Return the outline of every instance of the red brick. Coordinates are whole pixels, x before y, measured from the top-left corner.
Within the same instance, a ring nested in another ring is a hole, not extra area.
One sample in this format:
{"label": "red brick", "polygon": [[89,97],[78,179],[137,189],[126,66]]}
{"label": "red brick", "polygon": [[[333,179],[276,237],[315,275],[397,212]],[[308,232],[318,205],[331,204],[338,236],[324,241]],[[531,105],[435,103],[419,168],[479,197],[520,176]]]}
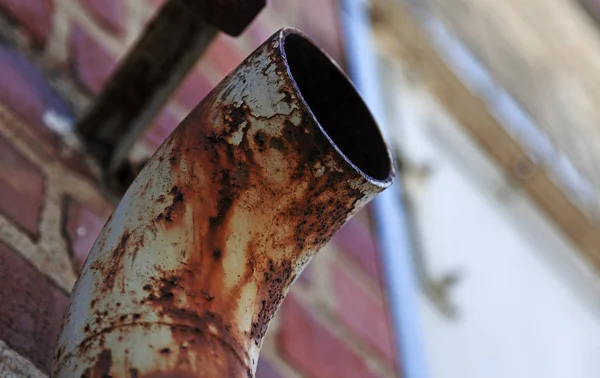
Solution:
{"label": "red brick", "polygon": [[393,334],[390,324],[388,311],[382,300],[382,293],[378,292],[373,296],[351,276],[346,269],[338,265],[333,265],[331,273],[334,291],[336,295],[335,306],[337,317],[350,329],[364,340],[368,345],[376,350],[393,365],[395,360],[395,350],[393,346]]}
{"label": "red brick", "polygon": [[379,257],[376,247],[374,238],[367,226],[353,218],[336,233],[332,240],[333,245],[341,249],[343,253],[350,257],[365,273],[379,283],[382,283]]}
{"label": "red brick", "polygon": [[375,377],[374,373],[370,372],[362,358],[347,347],[344,342],[331,333],[325,324],[320,323],[295,297],[291,296],[284,300],[281,310],[281,326],[277,339],[278,345],[286,360],[310,377],[325,378],[364,378]]}
{"label": "red brick", "polygon": [[0,7],[4,8],[8,13],[24,26],[31,35],[36,43],[44,44],[51,31],[54,8],[52,0],[0,0]]}
{"label": "red brick", "polygon": [[213,86],[210,79],[205,74],[195,68],[189,73],[175,93],[174,98],[179,104],[185,107],[188,111],[191,110],[212,90]]}
{"label": "red brick", "polygon": [[257,369],[255,376],[255,378],[282,378],[281,376],[275,369],[265,358],[261,357],[260,357],[258,362]]}
{"label": "red brick", "polygon": [[0,212],[15,222],[21,227],[32,235],[37,236],[38,232],[38,223],[43,202],[43,198],[44,180],[43,175],[39,168],[26,159],[20,152],[11,145],[9,141],[0,136]]}
{"label": "red brick", "polygon": [[103,28],[116,32],[123,32],[125,29],[125,17],[124,10],[125,3],[121,0],[79,0],[82,4],[89,12],[100,24]]}
{"label": "red brick", "polygon": [[178,116],[167,106],[159,114],[148,129],[144,133],[143,139],[146,143],[153,151],[157,149],[176,127],[182,119]]}
{"label": "red brick", "polygon": [[100,179],[97,172],[95,172],[92,164],[89,159],[84,150],[64,149],[62,154],[59,156],[62,165],[72,173],[93,182],[97,182],[101,180]]}
{"label": "red brick", "polygon": [[93,93],[98,93],[101,89],[104,83],[116,67],[117,60],[97,41],[80,26],[74,23],[71,28],[69,39],[71,57],[74,73],[80,83]]}
{"label": "red brick", "polygon": [[233,42],[233,38],[220,33],[210,45],[204,54],[201,59],[210,63],[223,77],[232,71],[243,61],[246,56],[246,54],[237,47]]}
{"label": "red brick", "polygon": [[78,272],[82,267],[93,244],[105,223],[107,219],[91,210],[87,207],[77,202],[71,198],[67,198],[65,205],[67,210],[65,211],[66,217],[62,230],[69,242],[70,249],[74,260],[74,264]]}
{"label": "red brick", "polygon": [[11,348],[30,360],[43,371],[49,372],[51,367],[53,348],[58,335],[61,320],[68,302],[67,295],[50,283],[46,277],[32,266],[21,256],[4,245],[0,243],[0,299],[0,339],[7,343]]}
{"label": "red brick", "polygon": [[17,52],[0,45],[0,102],[19,118],[38,135],[42,136],[49,146],[57,145],[59,138],[47,128],[44,122],[44,114],[50,111],[67,119],[72,118],[72,113],[65,103],[58,97],[41,74],[30,62]]}

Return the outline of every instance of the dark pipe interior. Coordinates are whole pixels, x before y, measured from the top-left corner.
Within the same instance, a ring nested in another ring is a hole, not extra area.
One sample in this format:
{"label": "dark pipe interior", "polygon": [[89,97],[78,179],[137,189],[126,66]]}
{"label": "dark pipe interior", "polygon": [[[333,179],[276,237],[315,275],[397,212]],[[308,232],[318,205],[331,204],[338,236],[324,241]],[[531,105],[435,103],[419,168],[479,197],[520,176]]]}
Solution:
{"label": "dark pipe interior", "polygon": [[307,104],[327,134],[343,154],[356,166],[367,175],[376,180],[384,180],[390,176],[391,164],[386,147],[378,127],[360,96],[345,76],[324,54],[309,41],[299,35],[291,34],[286,37],[284,47],[290,72]]}

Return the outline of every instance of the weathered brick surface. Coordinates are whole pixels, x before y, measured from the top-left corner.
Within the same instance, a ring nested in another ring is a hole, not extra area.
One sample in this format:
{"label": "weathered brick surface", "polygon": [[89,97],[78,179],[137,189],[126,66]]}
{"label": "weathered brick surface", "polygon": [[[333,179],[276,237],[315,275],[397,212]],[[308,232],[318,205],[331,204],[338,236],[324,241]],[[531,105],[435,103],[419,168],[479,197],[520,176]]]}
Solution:
{"label": "weathered brick surface", "polygon": [[95,39],[81,26],[75,23],[71,27],[69,39],[72,67],[77,80],[87,89],[94,93],[98,93],[106,80],[116,67],[117,60],[113,57],[101,43]]}
{"label": "weathered brick surface", "polygon": [[125,29],[125,9],[126,3],[121,0],[79,0],[89,12],[99,23],[103,27],[113,32],[123,32]]}
{"label": "weathered brick surface", "polygon": [[108,218],[99,215],[88,207],[78,202],[71,198],[67,197],[64,202],[65,208],[64,212],[65,216],[63,227],[63,232],[68,239],[75,266],[77,273],[81,269],[94,242]]}
{"label": "weathered brick surface", "polygon": [[342,340],[337,337],[311,314],[307,307],[299,302],[295,297],[289,296],[283,303],[280,313],[281,319],[281,328],[278,335],[278,344],[288,361],[310,377],[335,378],[362,378],[377,377],[367,367],[365,361],[358,355],[349,349]]}
{"label": "weathered brick surface", "polygon": [[383,302],[383,296],[381,292],[370,293],[352,276],[348,270],[338,264],[332,267],[331,275],[335,296],[335,304],[336,316],[350,329],[370,346],[375,349],[393,366],[395,358],[395,351],[392,339],[392,331],[390,327],[388,311]]}
{"label": "weathered brick surface", "polygon": [[44,115],[50,112],[65,119],[73,118],[71,112],[65,103],[54,92],[40,73],[30,62],[17,52],[0,44],[0,102],[5,106],[9,107],[13,113],[23,120],[35,133],[44,137],[48,144],[53,146],[57,144],[58,138],[47,127],[44,122]]}
{"label": "weathered brick surface", "polygon": [[43,202],[44,180],[43,175],[39,168],[34,165],[29,161],[4,138],[0,134],[0,212],[16,223],[19,226],[32,235],[37,236],[38,232],[38,222]]}
{"label": "weathered brick surface", "polygon": [[381,273],[379,258],[373,234],[367,229],[366,225],[355,219],[351,219],[333,238],[331,242],[359,266],[365,273],[377,282],[381,281]]}
{"label": "weathered brick surface", "polygon": [[53,286],[46,277],[35,269],[21,256],[0,242],[0,298],[0,338],[10,347],[25,357],[30,359],[34,364],[44,371],[49,372],[51,366],[53,347],[58,334],[60,323],[68,301],[67,295]]}
{"label": "weathered brick surface", "polygon": [[27,29],[33,40],[38,43],[44,43],[48,37],[51,31],[52,26],[53,8],[53,0],[0,0],[0,7],[4,9]]}

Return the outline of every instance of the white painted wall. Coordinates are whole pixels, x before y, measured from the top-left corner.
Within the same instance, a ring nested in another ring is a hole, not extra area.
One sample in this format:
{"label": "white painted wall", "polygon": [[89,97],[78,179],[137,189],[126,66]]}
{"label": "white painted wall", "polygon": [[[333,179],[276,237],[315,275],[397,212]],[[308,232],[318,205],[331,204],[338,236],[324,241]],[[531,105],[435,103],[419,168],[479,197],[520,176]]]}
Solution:
{"label": "white painted wall", "polygon": [[427,174],[415,173],[408,175],[408,192],[415,208],[430,277],[436,278],[457,268],[464,274],[450,295],[459,312],[457,319],[451,319],[443,315],[427,295],[422,295],[421,308],[428,362],[432,378],[600,378],[600,311],[597,279],[586,264],[576,257],[576,250],[561,237],[517,188],[506,181],[501,173],[452,121],[418,84],[403,81],[393,108],[397,110],[392,118],[402,153],[412,167],[427,167]]}

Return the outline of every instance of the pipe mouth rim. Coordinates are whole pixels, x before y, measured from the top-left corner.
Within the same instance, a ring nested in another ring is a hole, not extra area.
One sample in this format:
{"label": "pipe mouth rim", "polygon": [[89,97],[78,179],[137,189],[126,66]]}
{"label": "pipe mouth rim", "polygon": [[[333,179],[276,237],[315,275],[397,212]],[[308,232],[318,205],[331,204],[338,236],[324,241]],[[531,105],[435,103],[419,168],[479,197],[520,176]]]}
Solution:
{"label": "pipe mouth rim", "polygon": [[[371,184],[384,189],[391,185],[395,177],[395,169],[390,151],[376,120],[354,85],[338,64],[307,35],[298,29],[291,27],[285,27],[278,31],[279,48],[289,78],[298,96],[299,100],[311,116],[323,135],[340,156],[356,171]],[[310,63],[311,67],[296,67],[297,53],[291,49],[303,49],[306,55],[299,59]],[[321,78],[333,85],[317,83],[311,78],[307,84],[305,74],[313,75],[320,70]],[[335,105],[339,106],[335,115],[335,122],[331,122],[330,110],[335,109]],[[333,88],[333,93],[325,94],[314,87],[327,88],[330,93]],[[340,101],[332,101],[336,94],[344,98]],[[328,109],[327,113],[322,112],[324,106]],[[349,103],[344,105],[344,100]]]}

